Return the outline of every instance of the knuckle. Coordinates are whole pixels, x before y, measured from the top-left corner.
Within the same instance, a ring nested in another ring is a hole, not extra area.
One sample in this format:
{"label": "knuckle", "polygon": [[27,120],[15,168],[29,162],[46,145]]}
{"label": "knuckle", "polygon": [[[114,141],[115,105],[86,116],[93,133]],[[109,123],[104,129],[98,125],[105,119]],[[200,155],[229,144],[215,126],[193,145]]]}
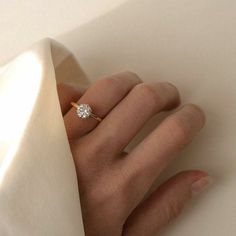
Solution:
{"label": "knuckle", "polygon": [[138,74],[134,72],[130,71],[124,71],[123,74],[129,76],[127,77],[132,77],[140,81],[141,83],[141,80]]}
{"label": "knuckle", "polygon": [[103,78],[98,81],[100,82],[98,82],[100,86],[106,88],[115,93],[123,93],[124,91],[124,87],[120,80],[119,82],[119,77],[118,77],[115,75],[112,76],[104,77]]}
{"label": "knuckle", "polygon": [[137,85],[136,84],[135,88],[134,88],[137,94],[143,98],[141,99],[145,101],[144,102],[149,104],[151,107],[156,108],[158,106],[162,107],[164,106],[166,101],[165,100],[162,96],[160,96],[156,89],[150,84],[142,83]]}
{"label": "knuckle", "polygon": [[117,77],[113,76],[107,76],[105,77],[104,77],[99,80],[98,79],[98,83],[102,86],[109,87],[113,87],[117,85],[117,79],[114,79]]}

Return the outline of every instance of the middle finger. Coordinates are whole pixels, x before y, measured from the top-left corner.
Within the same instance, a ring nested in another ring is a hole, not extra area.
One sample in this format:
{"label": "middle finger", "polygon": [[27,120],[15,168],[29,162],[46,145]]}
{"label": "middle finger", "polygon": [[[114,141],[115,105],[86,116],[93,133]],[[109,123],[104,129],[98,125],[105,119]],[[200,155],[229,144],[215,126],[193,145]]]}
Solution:
{"label": "middle finger", "polygon": [[103,146],[103,144],[106,144],[106,151],[110,150],[110,153],[116,154],[120,153],[136,134],[145,123],[150,118],[155,114],[161,111],[165,110],[169,110],[174,108],[179,105],[180,101],[180,97],[177,89],[172,85],[168,83],[142,83],[135,86],[127,96],[120,102],[91,134],[94,139],[94,144],[99,146]]}

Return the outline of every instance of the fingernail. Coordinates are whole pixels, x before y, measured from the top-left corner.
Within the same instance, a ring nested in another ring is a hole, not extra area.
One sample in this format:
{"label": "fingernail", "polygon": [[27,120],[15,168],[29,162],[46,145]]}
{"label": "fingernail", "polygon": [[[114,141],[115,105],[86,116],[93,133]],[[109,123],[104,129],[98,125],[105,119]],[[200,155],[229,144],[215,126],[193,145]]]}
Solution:
{"label": "fingernail", "polygon": [[191,191],[193,196],[197,195],[204,191],[204,190],[208,188],[208,186],[212,184],[213,180],[214,179],[210,176],[205,176],[198,180],[193,183],[191,187]]}

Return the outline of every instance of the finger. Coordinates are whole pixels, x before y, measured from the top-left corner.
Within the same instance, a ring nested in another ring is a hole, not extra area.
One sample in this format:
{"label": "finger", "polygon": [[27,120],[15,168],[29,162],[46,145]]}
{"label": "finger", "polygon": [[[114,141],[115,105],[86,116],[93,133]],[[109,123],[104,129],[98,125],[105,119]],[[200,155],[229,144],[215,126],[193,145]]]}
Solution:
{"label": "finger", "polygon": [[124,171],[133,184],[128,190],[132,192],[128,195],[134,200],[138,202],[142,199],[143,195],[147,191],[158,176],[167,166],[174,157],[188,144],[204,125],[205,121],[205,116],[202,110],[194,104],[190,104],[184,106],[176,112],[168,117],[147,137],[134,149],[124,161]]}
{"label": "finger", "polygon": [[109,148],[110,153],[116,154],[121,152],[124,148],[131,140],[137,133],[144,124],[155,114],[159,112],[164,110],[168,110],[174,108],[179,105],[180,101],[180,97],[178,92],[176,88],[172,85],[168,83],[158,83],[142,83],[134,87],[130,93],[118,104],[104,120],[100,126],[97,129],[93,131],[94,143],[97,146],[105,144],[106,152]]}
{"label": "finger", "polygon": [[187,171],[178,174],[165,183],[155,191],[142,203],[135,209],[129,217],[124,227],[124,236],[153,236],[157,235],[163,226],[178,216],[184,207],[187,201],[197,194],[201,192],[212,182],[212,178],[205,173],[201,171]]}
{"label": "finger", "polygon": [[[135,74],[131,72],[125,72],[110,76],[109,76],[97,81],[94,85],[89,88],[83,96],[79,99],[78,103],[85,103],[89,104],[92,108],[94,113],[100,117],[106,116],[114,106],[122,100],[131,89],[136,85],[141,82],[140,78]],[[82,136],[90,131],[96,127],[99,122],[91,118],[87,119],[80,119],[76,114],[75,109],[76,108],[72,107],[65,116],[64,120],[67,132],[69,139],[73,139],[78,138]]]}
{"label": "finger", "polygon": [[78,100],[82,95],[84,91],[84,89],[78,86],[78,85],[66,83],[59,83],[58,85],[57,83],[57,88],[59,100],[63,116],[71,107],[70,103],[72,99],[73,100]]}

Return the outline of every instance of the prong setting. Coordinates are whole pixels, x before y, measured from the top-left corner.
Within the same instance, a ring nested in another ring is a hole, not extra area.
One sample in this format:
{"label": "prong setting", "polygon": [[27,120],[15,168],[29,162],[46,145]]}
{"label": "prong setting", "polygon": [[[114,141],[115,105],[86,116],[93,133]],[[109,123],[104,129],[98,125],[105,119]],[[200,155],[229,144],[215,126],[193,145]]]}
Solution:
{"label": "prong setting", "polygon": [[85,119],[91,116],[92,111],[91,107],[87,104],[79,104],[77,108],[77,114],[80,118]]}

